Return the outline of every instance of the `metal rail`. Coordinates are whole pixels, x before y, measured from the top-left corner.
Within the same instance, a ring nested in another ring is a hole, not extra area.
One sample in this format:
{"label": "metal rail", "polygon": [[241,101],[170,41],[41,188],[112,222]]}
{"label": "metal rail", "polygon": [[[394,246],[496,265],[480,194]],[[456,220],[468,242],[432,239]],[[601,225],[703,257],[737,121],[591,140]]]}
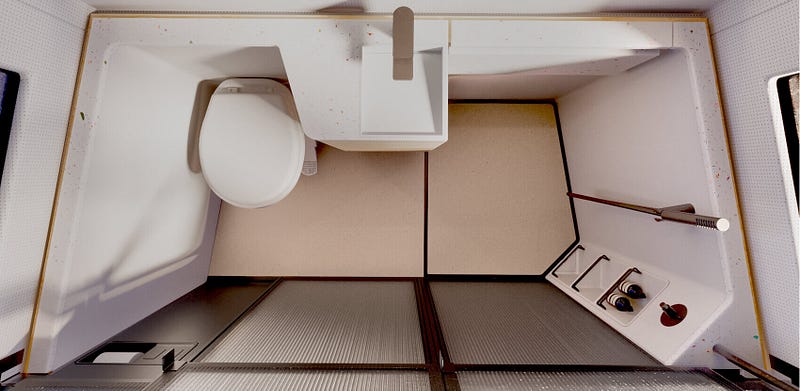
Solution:
{"label": "metal rail", "polygon": [[764,381],[782,390],[789,391],[796,391],[799,389],[771,375],[765,371],[737,356],[721,345],[713,345],[713,351],[722,356],[735,365],[754,375]]}

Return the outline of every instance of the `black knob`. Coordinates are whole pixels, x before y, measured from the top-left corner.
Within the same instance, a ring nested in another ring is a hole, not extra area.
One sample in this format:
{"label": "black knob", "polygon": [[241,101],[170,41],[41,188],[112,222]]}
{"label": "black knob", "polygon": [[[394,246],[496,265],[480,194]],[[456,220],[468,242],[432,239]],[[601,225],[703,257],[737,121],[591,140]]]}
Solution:
{"label": "black knob", "polygon": [[619,311],[626,312],[632,312],[633,308],[630,301],[625,297],[613,293],[608,296],[606,301]]}
{"label": "black knob", "polygon": [[647,298],[641,286],[635,283],[628,281],[624,281],[617,287],[621,292],[634,299],[640,299]]}
{"label": "black knob", "polygon": [[682,320],[683,316],[676,311],[673,307],[661,301],[660,306],[664,313],[670,318],[674,320]]}

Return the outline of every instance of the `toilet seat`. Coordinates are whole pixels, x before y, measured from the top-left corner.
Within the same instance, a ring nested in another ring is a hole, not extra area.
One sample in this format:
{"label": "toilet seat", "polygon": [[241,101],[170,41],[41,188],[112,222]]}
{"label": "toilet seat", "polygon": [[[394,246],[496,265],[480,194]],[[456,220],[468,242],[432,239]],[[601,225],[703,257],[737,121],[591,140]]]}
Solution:
{"label": "toilet seat", "polygon": [[272,79],[227,79],[221,83],[212,96],[201,127],[199,139],[199,157],[203,175],[211,190],[225,201],[235,206],[246,208],[256,208],[271,205],[283,199],[296,185],[303,165],[305,144],[305,137],[299,122],[291,93],[287,87]]}

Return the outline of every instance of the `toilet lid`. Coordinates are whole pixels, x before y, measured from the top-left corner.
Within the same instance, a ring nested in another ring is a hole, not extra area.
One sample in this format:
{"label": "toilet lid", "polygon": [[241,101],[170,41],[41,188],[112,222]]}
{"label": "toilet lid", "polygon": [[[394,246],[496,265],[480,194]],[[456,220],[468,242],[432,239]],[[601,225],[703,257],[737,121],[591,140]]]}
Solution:
{"label": "toilet lid", "polygon": [[199,156],[203,174],[209,187],[223,200],[238,207],[253,208],[268,206],[281,200],[293,189],[299,177],[304,159],[305,137],[297,117],[291,93],[285,86],[271,79],[227,79],[219,86],[212,96],[201,129],[199,140]]}

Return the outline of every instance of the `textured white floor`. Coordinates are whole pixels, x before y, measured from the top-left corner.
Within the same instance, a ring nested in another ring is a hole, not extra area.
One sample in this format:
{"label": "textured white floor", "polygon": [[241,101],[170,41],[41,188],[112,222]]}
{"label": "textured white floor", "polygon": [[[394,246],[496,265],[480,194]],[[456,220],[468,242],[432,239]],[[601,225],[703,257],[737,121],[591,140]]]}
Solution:
{"label": "textured white floor", "polygon": [[572,219],[554,109],[550,104],[469,103],[449,105],[449,141],[429,154],[428,183],[428,273],[449,274],[542,274],[575,239]]}
{"label": "textured white floor", "polygon": [[318,172],[315,176],[301,177],[297,185],[285,199],[270,207],[258,209],[240,209],[224,203],[221,210],[210,270],[210,275],[293,276],[423,276],[424,200],[424,155],[420,152],[375,153],[345,152],[323,145],[319,149]]}

